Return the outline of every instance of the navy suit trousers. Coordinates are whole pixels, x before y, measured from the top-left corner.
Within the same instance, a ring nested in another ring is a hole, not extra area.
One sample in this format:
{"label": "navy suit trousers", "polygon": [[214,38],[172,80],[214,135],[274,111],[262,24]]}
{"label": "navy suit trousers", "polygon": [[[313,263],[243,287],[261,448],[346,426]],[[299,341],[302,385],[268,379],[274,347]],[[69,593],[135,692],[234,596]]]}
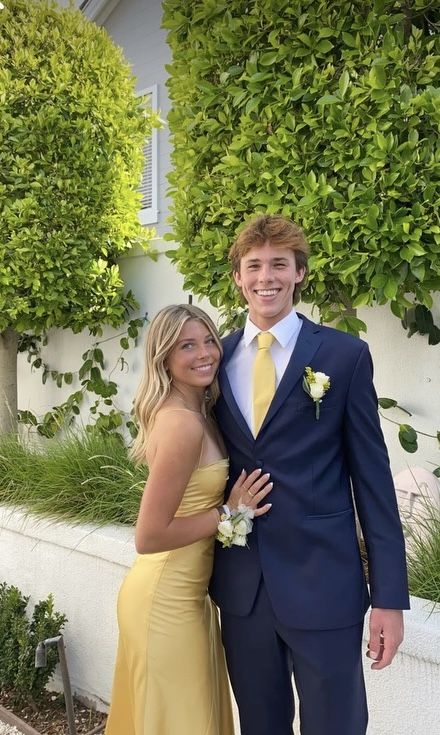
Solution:
{"label": "navy suit trousers", "polygon": [[249,615],[241,617],[222,612],[222,634],[233,691],[239,708],[241,735],[291,735],[295,712],[292,685],[293,674],[299,698],[300,729],[294,731],[303,735],[366,735],[368,716],[361,658],[362,622],[351,627],[332,630],[300,630],[287,628],[275,618],[263,581],[254,605]]}

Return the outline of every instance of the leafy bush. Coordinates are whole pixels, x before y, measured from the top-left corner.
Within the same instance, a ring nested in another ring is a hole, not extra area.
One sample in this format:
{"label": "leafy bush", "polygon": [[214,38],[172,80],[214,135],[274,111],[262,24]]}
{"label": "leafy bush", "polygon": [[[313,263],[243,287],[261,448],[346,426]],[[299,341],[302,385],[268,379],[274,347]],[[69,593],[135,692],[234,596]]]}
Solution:
{"label": "leafy bush", "polygon": [[[169,84],[172,107],[169,118],[173,147],[170,180],[173,198],[171,238],[180,244],[170,255],[184,275],[186,289],[209,297],[212,303],[232,312],[239,303],[225,264],[226,252],[242,220],[255,212],[282,213],[302,224],[312,246],[311,278],[303,299],[318,304],[323,320],[333,320],[347,308],[390,302],[393,313],[400,318],[414,301],[431,308],[431,291],[440,289],[440,228],[437,211],[439,198],[440,48],[437,4],[426,0],[407,2],[392,0],[326,2],[320,0],[200,0],[183,4],[181,0],[164,0],[164,23],[173,55]],[[356,332],[366,326],[353,316],[345,316],[337,326]]]}
{"label": "leafy bush", "polygon": [[68,618],[55,611],[53,598],[51,594],[35,606],[31,619],[29,621],[26,613],[29,597],[25,597],[16,587],[1,583],[0,588],[0,688],[12,689],[17,702],[25,700],[38,700],[54,671],[58,660],[56,649],[47,648],[47,665],[43,668],[35,668],[35,651],[38,643],[44,639],[56,636],[60,633]]}
{"label": "leafy bush", "polygon": [[76,332],[86,327],[96,330],[102,322],[117,325],[124,321],[126,308],[135,304],[132,294],[124,295],[116,259],[136,242],[145,240],[138,218],[140,196],[137,191],[143,163],[142,148],[154,117],[144,110],[135,90],[135,81],[128,63],[106,32],[87,20],[79,10],[59,7],[53,0],[5,0],[0,16],[0,259],[2,266],[0,281],[0,333],[9,327],[19,333],[29,330],[35,333],[53,327],[69,327]]}
{"label": "leafy bush", "polygon": [[99,524],[119,522],[134,525],[138,512],[142,490],[146,479],[146,468],[134,466],[120,437],[113,435],[103,435],[95,431],[67,435],[64,439],[50,441],[42,450],[16,435],[0,436],[0,503],[22,505],[36,514],[78,522],[87,522]]}

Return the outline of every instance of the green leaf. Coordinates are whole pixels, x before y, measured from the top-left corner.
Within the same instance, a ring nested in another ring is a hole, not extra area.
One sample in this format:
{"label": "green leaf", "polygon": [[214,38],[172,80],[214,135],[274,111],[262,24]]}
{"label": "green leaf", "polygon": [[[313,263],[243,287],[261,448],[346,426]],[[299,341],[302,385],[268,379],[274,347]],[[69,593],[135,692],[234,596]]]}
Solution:
{"label": "green leaf", "polygon": [[349,84],[350,79],[348,71],[345,69],[341,75],[338,85],[341,98],[344,98]]}
{"label": "green leaf", "polygon": [[417,329],[420,334],[424,334],[429,333],[433,326],[433,317],[431,311],[424,306],[420,305],[417,305],[414,312],[415,321]]}
{"label": "green leaf", "polygon": [[352,308],[357,308],[368,305],[370,302],[370,293],[368,292],[361,292],[353,299],[352,304]]}
{"label": "green leaf", "polygon": [[90,371],[92,367],[93,363],[91,359],[87,359],[83,364],[80,369],[79,372],[79,379],[82,380]]}
{"label": "green leaf", "polygon": [[325,105],[331,105],[341,102],[340,98],[332,94],[326,94],[324,95],[318,99],[317,104],[322,106]]}
{"label": "green leaf", "polygon": [[386,282],[385,286],[384,287],[384,293],[386,297],[390,300],[393,300],[396,296],[398,288],[398,284],[393,278],[389,277]]}
{"label": "green leaf", "polygon": [[316,49],[321,52],[323,53],[327,53],[333,49],[333,44],[329,41],[324,39],[319,41],[316,45]]}
{"label": "green leaf", "polygon": [[272,52],[263,53],[259,59],[259,63],[263,66],[270,66],[276,62],[280,55],[278,51],[270,51]]}
{"label": "green leaf", "polygon": [[368,77],[369,82],[372,88],[380,90],[385,88],[387,83],[387,79],[385,70],[384,66],[377,64],[371,68]]}
{"label": "green leaf", "polygon": [[347,32],[343,32],[342,35],[343,40],[346,45],[352,48],[356,48],[357,46],[357,40],[352,34]]}
{"label": "green leaf", "polygon": [[93,359],[100,365],[103,370],[104,368],[104,358],[103,354],[102,349],[96,347],[93,351]]}
{"label": "green leaf", "polygon": [[416,452],[418,448],[417,439],[417,432],[410,426],[406,424],[400,424],[398,436],[400,443],[404,450],[410,453]]}
{"label": "green leaf", "polygon": [[383,398],[378,398],[378,402],[380,407],[384,409],[388,409],[394,407],[398,405],[396,400],[388,398],[382,397]]}

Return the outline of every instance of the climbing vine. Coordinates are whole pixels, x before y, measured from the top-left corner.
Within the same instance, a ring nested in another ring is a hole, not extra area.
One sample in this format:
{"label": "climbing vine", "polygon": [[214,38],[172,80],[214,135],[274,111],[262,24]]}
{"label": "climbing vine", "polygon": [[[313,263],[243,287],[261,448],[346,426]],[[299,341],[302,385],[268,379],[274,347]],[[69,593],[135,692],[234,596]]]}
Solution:
{"label": "climbing vine", "polygon": [[[129,322],[126,330],[115,336],[101,340],[97,339],[82,355],[82,363],[76,371],[63,372],[53,368],[44,360],[42,347],[47,344],[47,336],[23,335],[19,343],[19,352],[27,352],[27,359],[32,369],[41,371],[43,385],[49,378],[60,388],[76,384],[77,388],[60,404],[55,406],[41,417],[29,410],[19,410],[18,419],[21,424],[34,427],[41,436],[51,438],[59,431],[72,425],[80,414],[81,405],[87,394],[97,397],[88,409],[92,420],[86,425],[86,429],[94,429],[106,434],[125,428],[132,437],[136,436],[137,429],[131,413],[128,415],[117,406],[118,383],[110,378],[118,367],[121,371],[129,369],[127,359],[123,354],[135,345],[139,332],[148,319],[146,315],[142,318],[134,319]],[[106,369],[103,343],[119,338],[121,352],[110,372]]]}

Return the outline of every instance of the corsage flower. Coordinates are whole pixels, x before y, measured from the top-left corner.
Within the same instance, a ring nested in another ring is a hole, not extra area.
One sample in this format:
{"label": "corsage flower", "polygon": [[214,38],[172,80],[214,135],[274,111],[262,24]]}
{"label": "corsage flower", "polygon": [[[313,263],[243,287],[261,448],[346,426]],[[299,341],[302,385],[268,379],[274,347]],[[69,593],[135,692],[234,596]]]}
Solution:
{"label": "corsage flower", "polygon": [[309,367],[305,367],[305,374],[303,378],[303,390],[311,397],[315,404],[315,410],[316,420],[318,420],[320,416],[320,404],[323,397],[330,387],[330,378],[324,372],[315,372]]}
{"label": "corsage flower", "polygon": [[253,523],[252,519],[254,515],[253,509],[245,505],[241,504],[236,509],[232,510],[230,515],[221,514],[216,536],[216,539],[221,543],[223,548],[228,548],[234,545],[243,546],[247,546],[247,534],[252,531]]}

